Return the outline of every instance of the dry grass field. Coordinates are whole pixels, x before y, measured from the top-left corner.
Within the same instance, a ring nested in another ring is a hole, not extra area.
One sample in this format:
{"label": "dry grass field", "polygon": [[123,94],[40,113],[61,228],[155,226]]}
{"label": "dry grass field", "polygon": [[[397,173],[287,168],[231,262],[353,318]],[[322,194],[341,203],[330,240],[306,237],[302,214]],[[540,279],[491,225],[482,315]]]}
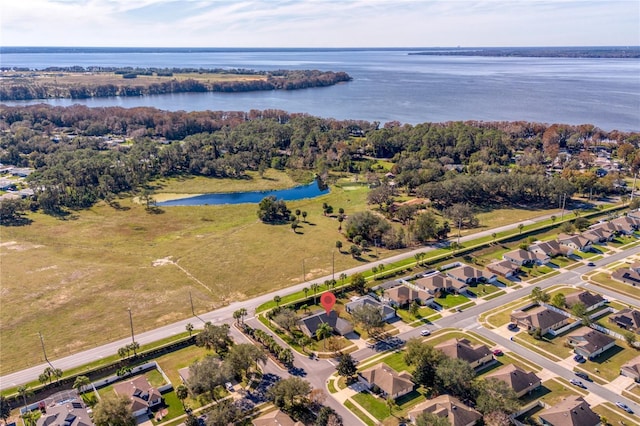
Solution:
{"label": "dry grass field", "polygon": [[[326,202],[349,213],[366,208],[366,189],[346,190],[334,187],[331,193],[315,199],[287,202],[290,208],[308,211],[307,220],[295,235],[289,225],[271,226],[258,222],[255,204],[163,208],[160,214],[149,213],[130,199],[120,199],[121,208],[117,209],[101,203],[90,209],[76,212],[66,221],[38,213],[29,215],[34,223],[23,227],[3,227],[0,251],[2,308],[0,312],[0,373],[4,374],[43,361],[37,332],[41,330],[47,344],[48,356],[53,359],[126,336],[129,332],[127,307],[131,307],[136,331],[140,332],[190,316],[189,291],[192,292],[195,308],[199,312],[206,312],[229,301],[246,298],[279,288],[285,288],[302,280],[302,263],[304,259],[308,279],[330,273],[335,240],[340,239],[337,219],[322,216],[322,203]],[[262,182],[258,179],[245,182],[245,190],[263,189],[262,184],[271,187],[279,180],[284,187],[292,183],[283,175],[277,175]],[[336,271],[351,267],[360,262],[344,254],[335,256]],[[238,190],[238,181],[219,181],[211,181],[213,190],[225,192],[225,185]],[[167,187],[174,191],[177,183],[171,182]],[[198,280],[194,282],[180,267]]]}

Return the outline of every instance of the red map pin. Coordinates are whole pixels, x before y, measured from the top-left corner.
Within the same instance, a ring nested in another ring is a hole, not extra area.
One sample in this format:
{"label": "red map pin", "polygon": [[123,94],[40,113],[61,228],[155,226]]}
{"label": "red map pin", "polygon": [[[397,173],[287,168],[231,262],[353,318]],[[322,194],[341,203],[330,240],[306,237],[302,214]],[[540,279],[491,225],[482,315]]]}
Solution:
{"label": "red map pin", "polygon": [[320,298],[321,305],[325,308],[327,316],[329,313],[332,309],[336,301],[336,299],[335,295],[331,292],[327,291],[321,295],[321,300]]}

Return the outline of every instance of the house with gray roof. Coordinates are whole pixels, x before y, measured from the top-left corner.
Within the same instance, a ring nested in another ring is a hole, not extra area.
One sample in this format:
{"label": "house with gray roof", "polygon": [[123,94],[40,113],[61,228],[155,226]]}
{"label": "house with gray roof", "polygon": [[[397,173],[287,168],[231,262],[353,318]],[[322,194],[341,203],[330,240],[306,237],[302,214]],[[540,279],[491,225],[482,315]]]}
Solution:
{"label": "house with gray roof", "polygon": [[503,254],[503,259],[511,262],[519,266],[524,266],[538,264],[542,265],[547,263],[550,261],[550,257],[543,253],[535,252],[530,251],[521,249],[519,249]]}
{"label": "house with gray roof", "polygon": [[382,362],[358,373],[358,380],[370,389],[375,386],[380,389],[385,397],[390,397],[394,399],[398,398],[412,391],[414,387],[411,375],[405,372],[399,373],[383,362]]}
{"label": "house with gray roof", "polygon": [[324,310],[312,314],[299,320],[298,325],[302,332],[309,337],[316,338],[316,331],[321,323],[325,323],[329,324],[335,333],[343,336],[346,334],[353,332],[353,325],[348,321],[340,317],[336,311],[330,311],[328,315]]}
{"label": "house with gray roof", "polygon": [[393,306],[406,306],[415,300],[420,304],[425,305],[433,301],[434,297],[429,293],[427,291],[400,284],[393,287],[388,288],[384,290],[381,299]]}
{"label": "house with gray roof", "polygon": [[162,396],[156,388],[151,386],[144,374],[131,379],[113,385],[115,393],[126,396],[131,400],[131,409],[135,417],[148,413],[151,408],[161,405],[163,402]]}
{"label": "house with gray roof", "polygon": [[565,296],[565,302],[566,306],[570,309],[578,303],[582,303],[586,308],[587,311],[590,311],[604,305],[608,301],[600,295],[596,293],[592,293],[588,291],[583,291],[574,293]]}
{"label": "house with gray roof", "polygon": [[629,377],[633,379],[637,382],[640,382],[640,355],[639,355],[621,366],[620,374],[624,376]]}
{"label": "house with gray roof", "polygon": [[624,329],[635,332],[640,334],[640,311],[633,309],[629,308],[625,308],[610,316],[609,321],[615,324]]}
{"label": "house with gray roof", "polygon": [[544,242],[538,242],[530,246],[529,246],[528,250],[534,253],[537,253],[545,255],[551,258],[561,255],[570,255],[574,252],[570,247],[560,245],[558,241],[551,240]]}
{"label": "house with gray roof", "polygon": [[460,359],[467,362],[472,368],[476,369],[487,364],[493,360],[493,355],[491,350],[486,345],[478,344],[473,344],[467,339],[461,339],[453,338],[440,343],[434,346],[434,348],[440,350],[448,357]]}
{"label": "house with gray roof", "polygon": [[574,235],[560,234],[557,239],[560,244],[571,248],[574,250],[579,250],[583,252],[589,252],[592,248],[593,241],[587,238],[582,235]]}
{"label": "house with gray roof", "polygon": [[363,306],[372,306],[380,310],[385,321],[388,321],[396,317],[396,311],[391,307],[382,303],[370,296],[366,295],[358,298],[355,300],[346,304],[344,309],[349,313]]}
{"label": "house with gray roof", "polygon": [[516,276],[520,270],[518,266],[511,262],[507,260],[495,262],[485,266],[489,271],[497,275],[502,276],[506,278],[512,278]]}
{"label": "house with gray roof", "polygon": [[36,426],[95,426],[82,399],[76,396],[75,398],[56,402],[48,405],[44,404],[41,408],[42,413],[36,422]]}
{"label": "house with gray roof", "polygon": [[417,288],[425,291],[432,295],[439,291],[444,291],[454,293],[461,293],[467,289],[467,284],[453,280],[440,273],[438,273],[418,279],[413,283]]}

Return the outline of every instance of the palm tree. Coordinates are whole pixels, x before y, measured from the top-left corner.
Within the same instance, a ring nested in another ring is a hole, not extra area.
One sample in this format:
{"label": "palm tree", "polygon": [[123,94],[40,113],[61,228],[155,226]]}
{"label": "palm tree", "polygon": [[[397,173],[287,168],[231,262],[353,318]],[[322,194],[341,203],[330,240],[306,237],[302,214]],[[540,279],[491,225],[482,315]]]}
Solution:
{"label": "palm tree", "polygon": [[183,408],[183,410],[187,410],[186,409],[184,401],[188,396],[188,389],[183,383],[176,388],[176,394],[177,398],[181,401]]}
{"label": "palm tree", "polygon": [[327,338],[332,335],[333,330],[331,326],[329,324],[325,323],[321,323],[316,330],[316,338],[319,340],[323,340],[323,349],[327,350],[326,349],[326,338]]}
{"label": "palm tree", "polygon": [[308,336],[304,335],[298,339],[298,343],[301,347],[302,351],[305,352],[305,347],[312,343],[311,339]]}
{"label": "palm tree", "polygon": [[134,341],[130,345],[131,349],[133,352],[135,358],[137,355],[137,351],[140,347],[140,345],[139,343]]}
{"label": "palm tree", "polygon": [[342,250],[343,245],[342,241],[338,240],[339,241],[336,241],[335,245],[339,252],[341,253],[341,248]]}
{"label": "palm tree", "polygon": [[306,211],[302,211],[303,222],[304,221],[306,222],[307,213]]}
{"label": "palm tree", "polygon": [[245,308],[240,308],[239,311],[240,311],[240,315],[242,323],[244,324],[244,317],[247,316],[247,309]]}
{"label": "palm tree", "polygon": [[316,295],[320,288],[320,285],[316,283],[312,283],[310,286],[312,291],[313,291],[314,295],[314,304],[318,304],[317,303]]}
{"label": "palm tree", "polygon": [[304,292],[305,296],[306,299],[308,296],[309,288],[305,287],[301,290]]}
{"label": "palm tree", "polygon": [[240,310],[237,310],[233,312],[233,320],[234,318],[236,320],[236,324],[239,324],[239,319],[240,321],[241,315]]}
{"label": "palm tree", "polygon": [[281,302],[281,297],[277,295],[275,296],[274,296],[273,300],[276,304],[277,308],[278,307],[280,302]]}
{"label": "palm tree", "polygon": [[194,325],[191,323],[187,323],[185,326],[186,331],[188,331],[190,338],[194,329]]}
{"label": "palm tree", "polygon": [[52,372],[52,376],[55,377],[58,384],[63,375],[63,371],[61,369],[57,368],[54,368]]}
{"label": "palm tree", "polygon": [[493,234],[492,232],[493,243],[495,243],[497,235],[498,234],[494,232]]}
{"label": "palm tree", "polygon": [[23,399],[25,409],[26,411],[27,405],[27,397],[33,395],[33,392],[30,390],[28,385],[22,385],[17,387],[17,392]]}
{"label": "palm tree", "polygon": [[343,215],[339,215],[337,218],[338,222],[339,222],[339,226],[338,230],[341,231],[342,223],[344,221],[344,217]]}
{"label": "palm tree", "polygon": [[77,376],[74,382],[72,387],[78,391],[82,388],[89,385],[91,383],[90,379],[86,376],[82,375],[78,376]]}
{"label": "palm tree", "polygon": [[519,231],[520,235],[524,227],[524,224],[520,223],[518,226]]}

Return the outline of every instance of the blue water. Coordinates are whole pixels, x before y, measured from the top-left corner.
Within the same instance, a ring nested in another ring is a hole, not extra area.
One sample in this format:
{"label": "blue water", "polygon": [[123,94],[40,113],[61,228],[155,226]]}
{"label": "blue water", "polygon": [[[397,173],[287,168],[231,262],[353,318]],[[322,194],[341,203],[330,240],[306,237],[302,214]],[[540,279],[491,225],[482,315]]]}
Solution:
{"label": "blue water", "polygon": [[353,77],[353,81],[329,87],[300,90],[239,93],[187,93],[140,97],[104,98],[81,100],[47,100],[47,104],[64,106],[82,104],[94,107],[116,106],[125,107],[150,106],[165,110],[197,111],[201,110],[242,111],[272,109],[304,113],[327,118],[375,121],[383,123],[393,121],[412,124],[463,120],[494,121],[523,121],[577,125],[592,124],[604,130],[640,131],[640,59],[478,57],[409,55],[410,49],[379,50],[374,49],[330,50],[299,49],[277,50],[185,50],[157,49],[149,51],[114,51],[107,49],[66,49],[50,51],[42,49],[23,53],[3,51],[1,61],[4,67],[18,66],[36,69],[52,66],[97,66],[240,68],[262,70],[285,69],[311,69],[345,71]]}
{"label": "blue water", "polygon": [[321,189],[317,181],[310,184],[282,190],[229,193],[214,193],[201,195],[193,197],[156,203],[159,206],[183,206],[206,205],[236,204],[251,203],[259,203],[263,198],[272,195],[279,199],[286,201],[291,201],[310,198],[314,198],[321,195],[329,193],[329,189]]}

